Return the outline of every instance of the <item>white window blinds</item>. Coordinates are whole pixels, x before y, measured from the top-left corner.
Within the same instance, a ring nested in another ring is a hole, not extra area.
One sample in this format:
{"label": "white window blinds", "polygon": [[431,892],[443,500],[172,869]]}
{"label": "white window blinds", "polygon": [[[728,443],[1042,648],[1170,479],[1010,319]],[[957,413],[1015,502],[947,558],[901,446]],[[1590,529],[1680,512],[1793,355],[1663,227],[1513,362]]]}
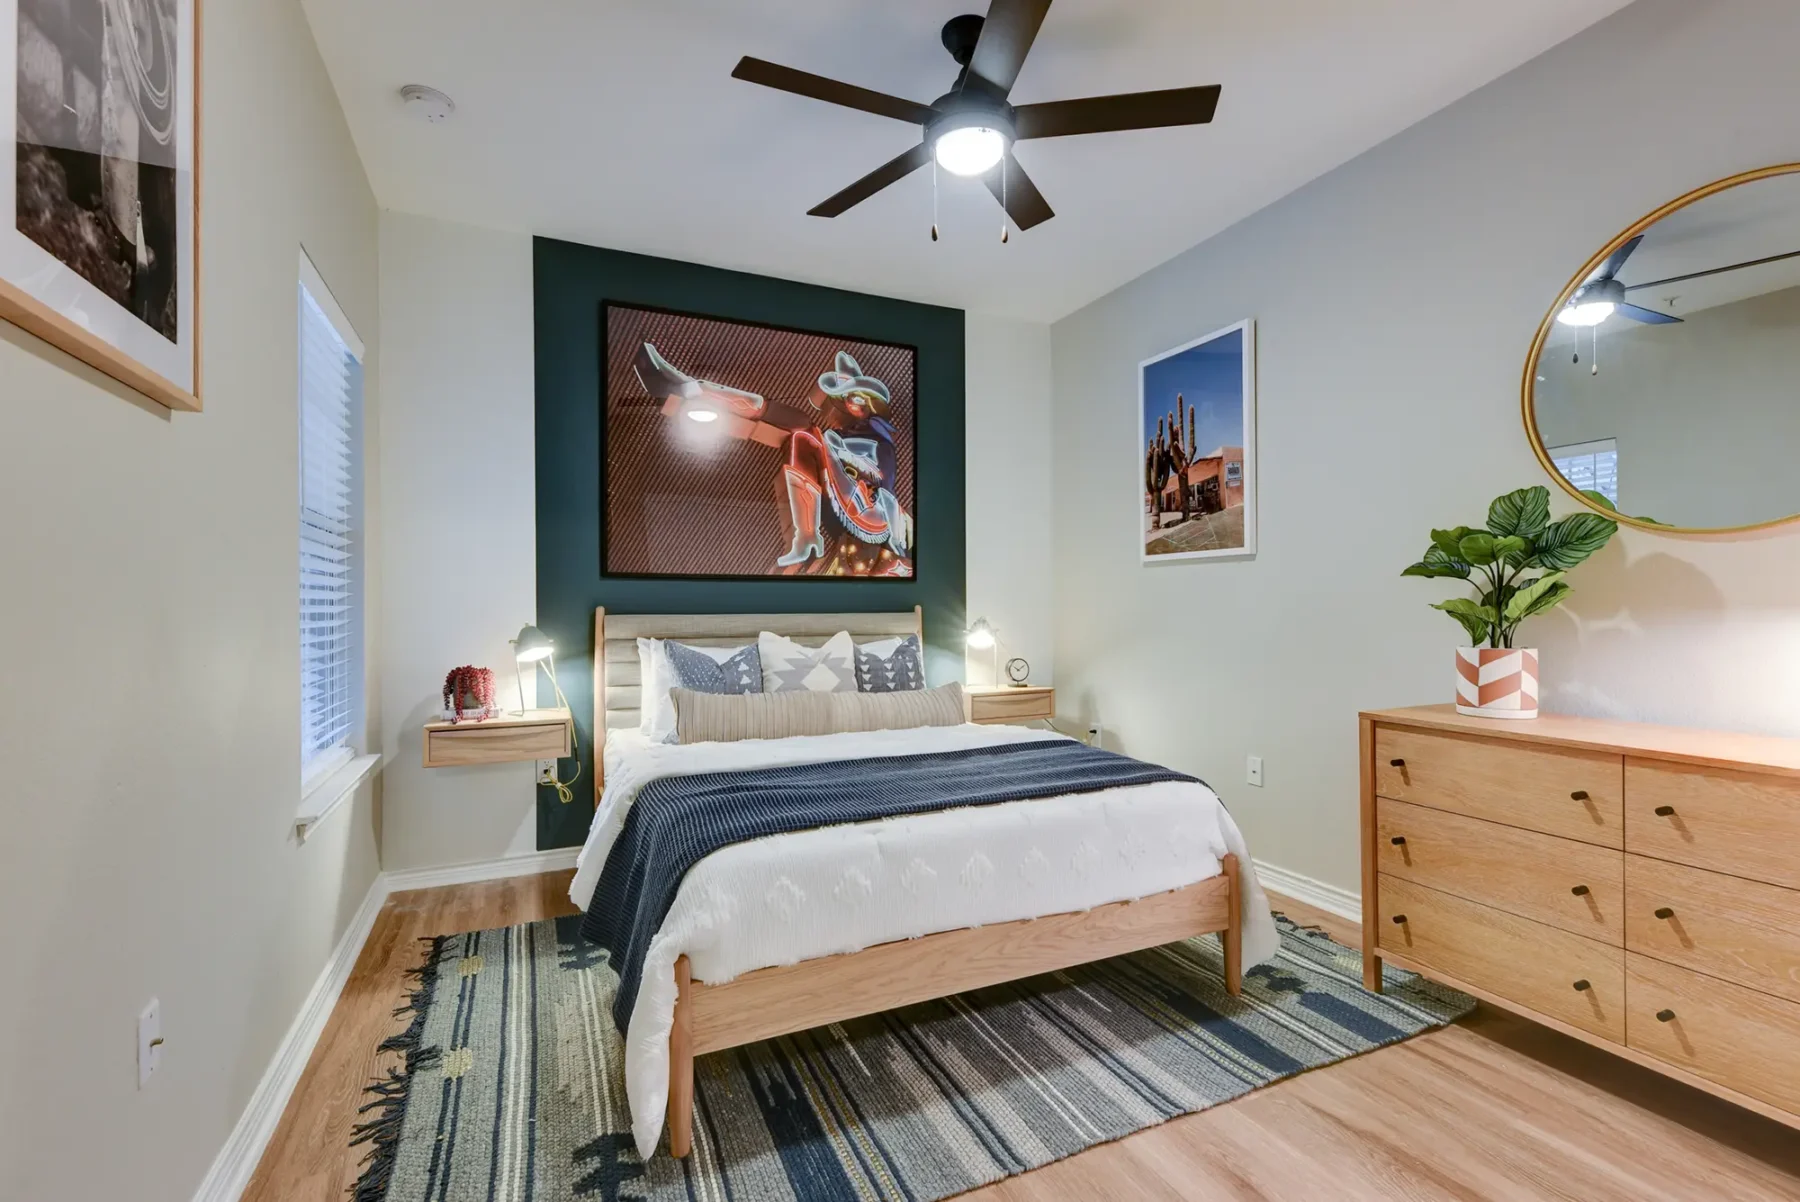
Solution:
{"label": "white window blinds", "polygon": [[299,599],[301,670],[301,769],[303,782],[319,778],[351,759],[363,709],[362,616],[362,346],[310,261],[302,253],[299,292]]}
{"label": "white window blinds", "polygon": [[1578,490],[1599,492],[1616,506],[1618,502],[1618,455],[1615,439],[1608,438],[1589,442],[1549,448],[1549,453],[1558,472]]}

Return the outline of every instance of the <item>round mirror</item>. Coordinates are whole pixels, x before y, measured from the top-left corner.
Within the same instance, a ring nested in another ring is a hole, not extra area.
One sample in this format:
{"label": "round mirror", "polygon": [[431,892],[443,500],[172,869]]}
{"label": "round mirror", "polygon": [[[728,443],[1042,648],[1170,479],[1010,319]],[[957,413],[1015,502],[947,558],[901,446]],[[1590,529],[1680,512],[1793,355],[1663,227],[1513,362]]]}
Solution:
{"label": "round mirror", "polygon": [[1622,232],[1576,273],[1543,320],[1524,377],[1524,417],[1533,448],[1546,469],[1578,500],[1636,526],[1686,532],[1719,532],[1761,527],[1800,517],[1800,164],[1787,164],[1722,180],[1672,202]]}

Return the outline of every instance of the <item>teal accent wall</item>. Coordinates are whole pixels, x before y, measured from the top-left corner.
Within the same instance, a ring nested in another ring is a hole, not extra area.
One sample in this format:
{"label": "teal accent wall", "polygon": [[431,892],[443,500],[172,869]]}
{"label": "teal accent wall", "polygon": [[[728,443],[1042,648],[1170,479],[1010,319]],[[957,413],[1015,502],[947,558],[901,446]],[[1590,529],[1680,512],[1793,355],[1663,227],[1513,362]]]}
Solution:
{"label": "teal accent wall", "polygon": [[[934,683],[963,678],[962,631],[966,624],[964,313],[954,310],[539,237],[534,242],[537,588],[538,624],[556,641],[559,680],[577,718],[582,767],[574,803],[564,806],[549,788],[538,789],[538,848],[580,845],[592,817],[595,742],[592,697],[593,611],[644,613],[895,611],[923,605],[928,677]],[[726,581],[608,578],[601,574],[602,306],[608,300],[916,346],[918,350],[916,578],[909,581],[772,580]]]}

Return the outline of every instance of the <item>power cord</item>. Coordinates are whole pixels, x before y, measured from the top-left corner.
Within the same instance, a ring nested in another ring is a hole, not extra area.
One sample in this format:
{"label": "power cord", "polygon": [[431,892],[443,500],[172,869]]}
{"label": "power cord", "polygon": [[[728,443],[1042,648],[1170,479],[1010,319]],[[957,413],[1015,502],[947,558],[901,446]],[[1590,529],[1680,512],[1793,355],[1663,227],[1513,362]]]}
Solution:
{"label": "power cord", "polygon": [[[567,781],[560,780],[555,766],[537,783],[554,788],[561,803],[565,805],[572,804],[574,797],[572,785],[578,781],[583,767],[579,759],[579,743],[571,729],[571,749],[577,761],[575,774]],[[542,665],[550,678],[557,698],[562,708],[572,713],[568,702],[557,680],[552,659]]]}

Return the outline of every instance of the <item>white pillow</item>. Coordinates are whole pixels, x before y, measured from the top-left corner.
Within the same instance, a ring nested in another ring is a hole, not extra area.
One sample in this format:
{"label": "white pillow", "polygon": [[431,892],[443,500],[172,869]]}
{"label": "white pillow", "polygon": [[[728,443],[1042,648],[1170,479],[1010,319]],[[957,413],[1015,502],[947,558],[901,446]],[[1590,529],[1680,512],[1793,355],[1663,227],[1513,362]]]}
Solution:
{"label": "white pillow", "polygon": [[[662,639],[638,638],[637,642],[640,670],[640,732],[653,742],[674,743],[676,736],[676,715],[669,691],[680,684],[670,662]],[[682,644],[722,664],[750,644],[720,647]]]}
{"label": "white pillow", "polygon": [[856,692],[855,644],[848,631],[840,631],[818,648],[809,648],[787,638],[766,631],[759,634],[758,642],[765,693],[800,691],[825,692]]}

